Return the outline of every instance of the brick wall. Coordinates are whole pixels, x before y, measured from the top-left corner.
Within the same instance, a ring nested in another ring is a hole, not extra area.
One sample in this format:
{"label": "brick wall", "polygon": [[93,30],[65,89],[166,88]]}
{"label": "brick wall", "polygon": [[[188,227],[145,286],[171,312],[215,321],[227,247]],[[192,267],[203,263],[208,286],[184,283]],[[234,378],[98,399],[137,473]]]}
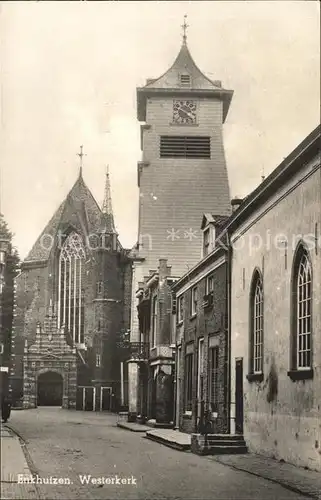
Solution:
{"label": "brick wall", "polygon": [[[224,433],[228,431],[227,404],[228,404],[227,357],[227,262],[209,273],[214,277],[214,299],[212,308],[203,308],[202,304],[206,289],[206,276],[197,282],[198,296],[197,315],[191,319],[190,312],[191,287],[184,292],[184,319],[182,324],[177,326],[177,333],[178,339],[182,336],[181,349],[181,362],[178,376],[180,380],[179,423],[180,429],[185,432],[194,432],[197,425],[197,411],[196,407],[198,393],[198,343],[200,338],[204,338],[204,373],[202,398],[207,401],[209,397],[208,389],[209,365],[209,358],[210,339],[214,337],[219,349],[218,372],[218,415],[213,424],[213,431],[217,433]],[[185,386],[186,382],[185,361],[186,346],[193,344],[193,354],[192,415],[187,415],[185,411]]]}

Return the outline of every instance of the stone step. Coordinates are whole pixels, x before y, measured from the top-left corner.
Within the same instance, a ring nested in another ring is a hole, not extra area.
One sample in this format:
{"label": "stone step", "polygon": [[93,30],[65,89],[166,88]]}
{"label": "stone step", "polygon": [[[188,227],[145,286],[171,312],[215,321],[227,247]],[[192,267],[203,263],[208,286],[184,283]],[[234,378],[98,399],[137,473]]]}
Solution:
{"label": "stone step", "polygon": [[216,446],[216,445],[210,447],[208,454],[214,455],[225,454],[245,454],[249,451],[248,450],[246,445],[242,446],[237,446],[239,445],[233,446],[230,445],[226,446]]}
{"label": "stone step", "polygon": [[190,439],[190,435],[186,435],[185,433],[181,433],[177,431],[174,431],[167,433],[165,429],[163,432],[165,433],[158,432],[156,431],[150,431],[146,432],[145,438],[149,439],[164,445],[171,448],[181,451],[189,451],[191,447]]}
{"label": "stone step", "polygon": [[172,429],[174,428],[174,424],[173,422],[169,423],[160,423],[155,421],[157,420],[153,419],[151,419],[146,422],[146,425],[152,428],[167,429]]}
{"label": "stone step", "polygon": [[211,446],[219,446],[217,447],[224,446],[229,446],[233,447],[238,446],[246,446],[246,442],[243,440],[217,440],[209,439],[211,440],[207,440],[207,444]]}
{"label": "stone step", "polygon": [[208,439],[222,440],[227,441],[227,440],[236,441],[244,441],[244,436],[240,434],[207,434]]}

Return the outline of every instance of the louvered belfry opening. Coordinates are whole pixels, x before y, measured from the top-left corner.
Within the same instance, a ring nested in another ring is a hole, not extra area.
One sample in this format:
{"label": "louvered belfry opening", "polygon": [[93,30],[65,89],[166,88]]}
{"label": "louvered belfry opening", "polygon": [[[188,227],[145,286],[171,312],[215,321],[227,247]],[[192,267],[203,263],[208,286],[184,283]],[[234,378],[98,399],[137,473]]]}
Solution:
{"label": "louvered belfry opening", "polygon": [[210,138],[209,136],[161,136],[160,141],[160,158],[186,158],[210,159],[211,155]]}

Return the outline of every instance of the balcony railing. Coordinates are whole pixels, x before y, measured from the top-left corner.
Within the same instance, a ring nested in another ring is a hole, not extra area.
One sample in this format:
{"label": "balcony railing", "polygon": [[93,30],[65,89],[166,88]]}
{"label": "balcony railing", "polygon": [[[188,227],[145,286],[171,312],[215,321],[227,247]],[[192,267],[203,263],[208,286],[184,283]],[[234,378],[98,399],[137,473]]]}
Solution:
{"label": "balcony railing", "polygon": [[129,346],[131,360],[132,359],[136,359],[142,361],[147,360],[149,356],[149,343],[135,342],[130,342],[130,348]]}
{"label": "balcony railing", "polygon": [[148,360],[149,356],[149,343],[137,342],[122,341],[117,343],[117,347],[125,350],[128,357],[130,359],[141,361],[145,361]]}

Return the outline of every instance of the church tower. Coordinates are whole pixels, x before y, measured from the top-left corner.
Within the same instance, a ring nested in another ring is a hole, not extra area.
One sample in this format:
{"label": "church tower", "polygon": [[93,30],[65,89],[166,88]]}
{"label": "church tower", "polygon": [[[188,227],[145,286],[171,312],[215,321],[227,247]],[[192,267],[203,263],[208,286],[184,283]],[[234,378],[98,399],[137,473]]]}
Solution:
{"label": "church tower", "polygon": [[[187,46],[186,33],[187,25],[184,21],[182,46],[172,66],[160,78],[148,79],[144,87],[137,88],[137,116],[141,126],[141,139],[142,161],[138,161],[139,215],[138,240],[133,271],[131,336],[133,341],[139,340],[138,324],[136,310],[138,283],[143,281],[150,271],[157,269],[159,258],[165,257],[172,269],[172,276],[178,277],[183,275],[201,259],[202,235],[200,228],[203,213],[210,213],[224,216],[230,214],[230,194],[223,142],[223,125],[226,119],[234,91],[224,89],[221,81],[208,79],[196,65]],[[136,389],[134,385],[130,392],[135,393]]]}
{"label": "church tower", "polygon": [[230,215],[230,200],[228,179],[223,144],[223,124],[228,113],[233,91],[223,89],[221,81],[211,81],[197,67],[189,51],[186,40],[186,24],[184,24],[183,42],[177,58],[170,69],[157,79],[148,80],[145,86],[137,89],[137,114],[139,122],[144,122],[141,126],[141,138],[142,160],[138,164],[139,208],[139,256],[145,259],[143,267],[147,270],[154,269],[159,257],[165,256],[172,267],[172,275],[182,275],[201,258],[201,237],[200,226],[203,213]]}

